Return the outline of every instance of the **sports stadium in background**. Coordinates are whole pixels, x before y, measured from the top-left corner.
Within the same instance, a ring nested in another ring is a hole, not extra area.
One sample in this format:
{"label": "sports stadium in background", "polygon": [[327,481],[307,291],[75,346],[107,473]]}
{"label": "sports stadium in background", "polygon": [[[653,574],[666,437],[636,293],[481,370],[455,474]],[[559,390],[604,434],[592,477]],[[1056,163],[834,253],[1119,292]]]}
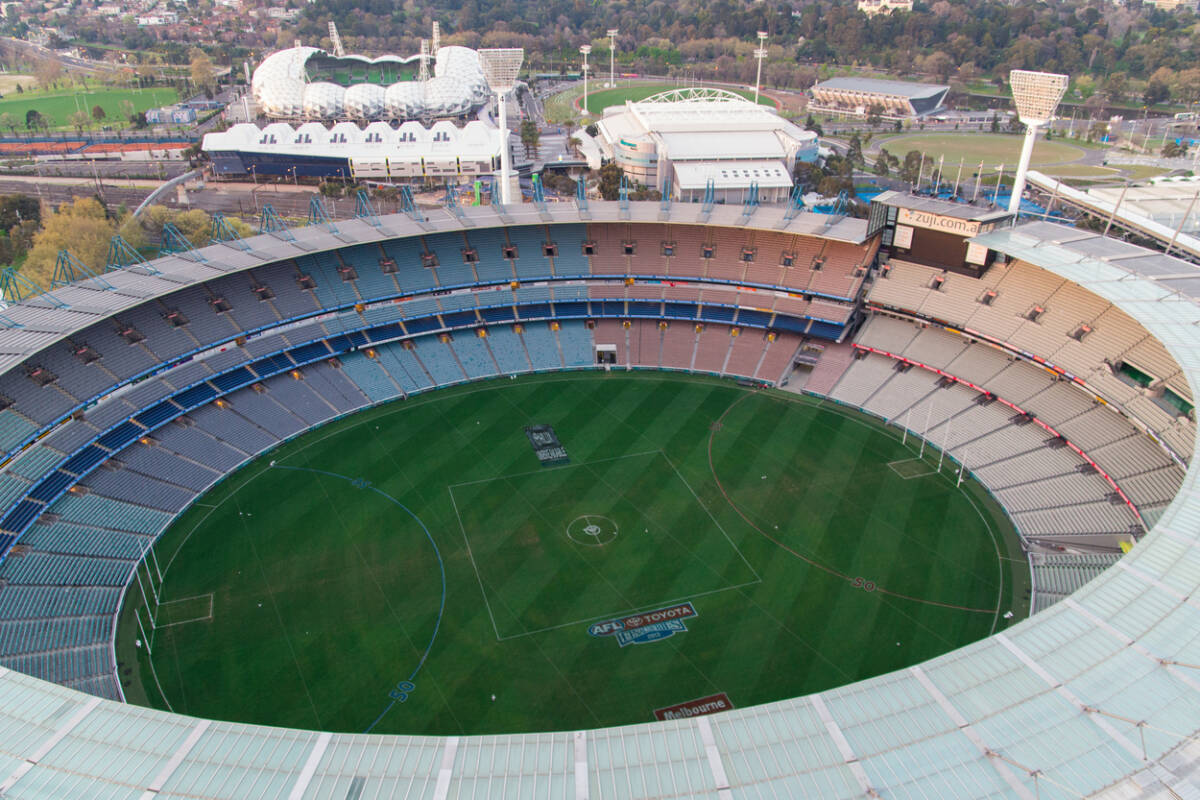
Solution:
{"label": "sports stadium in background", "polygon": [[11,306],[0,315],[0,731],[0,797],[278,798],[459,797],[1173,798],[1194,796],[1200,698],[1194,396],[1198,380],[1197,268],[1190,262],[1082,230],[969,205],[885,192],[862,220],[782,206],[626,201],[450,207],[379,217],[363,195],[356,218],[291,227],[266,214],[260,234],[242,240],[218,219],[212,242],[146,262],[115,252],[111,270],[94,276],[65,258],[59,287]]}

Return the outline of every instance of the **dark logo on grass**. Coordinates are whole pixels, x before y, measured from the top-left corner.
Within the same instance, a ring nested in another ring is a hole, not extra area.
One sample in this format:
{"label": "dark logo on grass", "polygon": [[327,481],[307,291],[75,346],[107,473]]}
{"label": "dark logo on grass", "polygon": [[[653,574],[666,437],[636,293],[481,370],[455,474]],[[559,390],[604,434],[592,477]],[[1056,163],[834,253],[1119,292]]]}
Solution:
{"label": "dark logo on grass", "polygon": [[654,717],[660,721],[683,719],[730,710],[735,708],[725,692],[654,710]]}
{"label": "dark logo on grass", "polygon": [[689,602],[674,606],[595,623],[589,626],[588,631],[591,636],[598,637],[615,636],[619,646],[656,642],[688,630],[685,623],[686,619],[697,616],[694,606]]}
{"label": "dark logo on grass", "polygon": [[525,432],[542,466],[553,466],[569,463],[569,458],[567,452],[557,438],[551,425],[540,425],[525,427]]}

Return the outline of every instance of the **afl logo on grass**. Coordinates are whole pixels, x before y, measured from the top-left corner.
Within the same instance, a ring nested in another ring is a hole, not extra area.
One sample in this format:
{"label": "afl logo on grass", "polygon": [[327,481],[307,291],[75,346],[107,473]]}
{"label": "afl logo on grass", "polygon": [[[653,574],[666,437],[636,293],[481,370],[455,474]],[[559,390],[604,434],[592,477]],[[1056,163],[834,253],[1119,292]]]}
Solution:
{"label": "afl logo on grass", "polygon": [[575,519],[568,525],[567,530],[568,537],[577,543],[594,547],[600,547],[613,541],[617,538],[619,530],[615,522],[607,517],[598,515],[583,515]]}
{"label": "afl logo on grass", "polygon": [[677,633],[688,631],[684,620],[698,615],[693,605],[689,602],[674,606],[595,623],[589,626],[588,631],[591,636],[598,637],[615,636],[620,648],[630,644],[641,644],[659,641],[670,637]]}

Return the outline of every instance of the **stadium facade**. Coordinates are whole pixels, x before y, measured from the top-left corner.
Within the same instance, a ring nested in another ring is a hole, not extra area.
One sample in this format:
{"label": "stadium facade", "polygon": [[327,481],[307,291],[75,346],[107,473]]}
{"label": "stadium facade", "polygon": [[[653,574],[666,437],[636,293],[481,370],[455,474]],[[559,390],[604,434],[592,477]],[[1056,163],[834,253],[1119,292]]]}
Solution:
{"label": "stadium facade", "polygon": [[260,111],[268,117],[293,120],[352,120],[363,121],[463,117],[481,108],[491,97],[476,50],[458,46],[439,47],[436,53],[431,76],[423,82],[415,65],[421,56],[406,58],[387,56],[373,59],[361,56],[333,56],[317,48],[298,46],[270,54],[255,70],[251,82],[252,95]]}
{"label": "stadium facade", "polygon": [[949,90],[948,86],[868,78],[838,77],[816,83],[809,90],[810,99],[809,110],[813,112],[844,116],[867,117],[875,106],[882,109],[880,116],[884,119],[897,120],[911,119],[935,113],[941,109]]}
{"label": "stadium facade", "polygon": [[751,185],[758,186],[760,200],[773,203],[786,199],[792,187],[792,172],[797,161],[814,162],[818,156],[817,134],[801,129],[772,110],[727,90],[695,88],[666,91],[638,102],[607,108],[598,123],[602,150],[632,179],[645,186],[661,189],[669,181],[673,198],[685,202],[701,202],[711,183],[717,201],[741,203]]}
{"label": "stadium facade", "polygon": [[[0,795],[15,797],[307,797],[388,796],[738,797],[1177,798],[1200,793],[1200,637],[1200,501],[1196,496],[1194,392],[1200,381],[1197,270],[1192,264],[1087,232],[1041,222],[963,234],[991,253],[977,277],[906,259],[894,248],[876,265],[883,232],[863,221],[766,209],[594,203],[588,208],[471,209],[468,216],[363,218],[234,240],[105,272],[9,307],[0,318],[0,443],[8,457],[0,471]],[[804,390],[903,424],[905,409],[931,410],[921,432],[974,472],[1005,506],[1032,551],[1037,615],[999,634],[915,666],[819,694],[706,716],[610,729],[480,737],[373,736],[299,731],[196,719],[122,704],[111,644],[113,616],[146,548],[177,514],[230,470],[283,441],[355,409],[490,375],[594,367],[599,346],[616,346],[618,366],[700,371],[773,384],[804,381]],[[494,356],[490,372],[454,356],[455,332],[493,348],[525,342]],[[1114,543],[1136,541],[1117,561]]]}
{"label": "stadium facade", "polygon": [[214,174],[225,177],[268,176],[402,180],[423,179],[452,180],[489,174],[498,169],[503,139],[497,127],[475,119],[461,127],[444,120],[427,127],[412,120],[396,128],[380,121],[363,127],[346,121],[329,127],[315,121],[294,127],[286,123],[273,123],[262,128],[243,122],[225,131],[205,134],[202,146],[212,161]]}

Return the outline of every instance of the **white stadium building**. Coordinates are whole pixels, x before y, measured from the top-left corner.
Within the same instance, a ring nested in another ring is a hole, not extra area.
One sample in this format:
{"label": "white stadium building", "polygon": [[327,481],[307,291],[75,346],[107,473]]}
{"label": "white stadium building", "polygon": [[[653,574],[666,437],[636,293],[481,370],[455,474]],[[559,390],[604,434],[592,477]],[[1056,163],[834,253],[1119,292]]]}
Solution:
{"label": "white stadium building", "polygon": [[283,119],[350,119],[364,121],[387,119],[445,118],[465,115],[480,108],[490,96],[477,51],[459,46],[440,47],[435,54],[431,77],[424,81],[416,79],[421,56],[408,57],[384,56],[373,59],[361,56],[332,56],[317,48],[298,46],[271,54],[254,70],[251,85],[254,101],[267,117]]}
{"label": "white stadium building", "polygon": [[293,126],[279,121],[261,128],[249,123],[235,125],[227,131],[205,134],[203,148],[211,159],[216,176],[265,176],[347,178],[376,180],[428,178],[437,180],[490,174],[497,168],[502,142],[499,128],[476,119],[461,127],[443,119],[429,127],[411,120],[395,128],[385,122],[373,122],[362,128],[351,122],[341,122],[329,127],[315,121]]}
{"label": "white stadium building", "polygon": [[724,89],[692,88],[666,91],[637,102],[607,108],[598,123],[600,147],[633,180],[648,187],[661,189],[670,180],[673,199],[689,202],[702,200],[710,188],[717,202],[742,202],[751,186],[756,186],[762,202],[777,202],[786,199],[792,187],[792,172],[797,161],[812,162],[818,157],[817,135],[781,117],[776,111]]}

